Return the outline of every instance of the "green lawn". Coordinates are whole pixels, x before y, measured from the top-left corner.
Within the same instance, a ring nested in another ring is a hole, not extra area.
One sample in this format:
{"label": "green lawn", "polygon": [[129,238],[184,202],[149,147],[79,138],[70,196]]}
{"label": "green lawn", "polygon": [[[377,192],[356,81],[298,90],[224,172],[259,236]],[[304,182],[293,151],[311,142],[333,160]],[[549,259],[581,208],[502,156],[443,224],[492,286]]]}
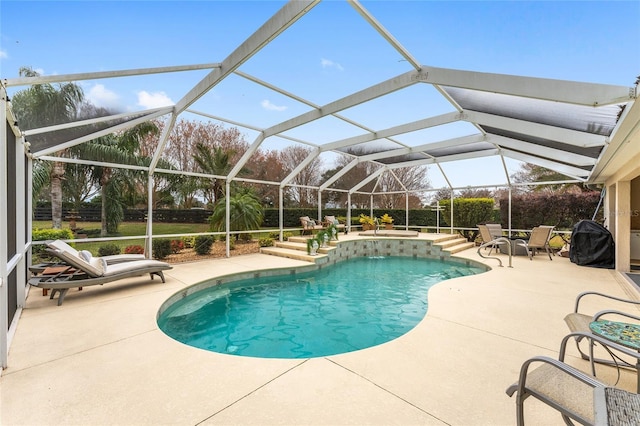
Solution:
{"label": "green lawn", "polygon": [[[153,233],[154,237],[165,235],[198,233],[209,232],[209,224],[205,223],[153,223]],[[135,239],[105,242],[99,242],[91,241],[83,242],[83,239],[77,239],[75,245],[77,249],[90,251],[94,255],[98,255],[98,249],[107,244],[115,244],[119,246],[122,254],[126,246],[139,245],[144,246],[144,238]],[[117,237],[138,236],[146,234],[146,223],[142,222],[124,222],[119,225],[117,234],[110,236]],[[77,222],[77,228],[85,232],[91,230],[100,230],[101,226],[100,222]],[[33,221],[33,228],[41,228],[46,229],[51,227],[51,221]],[[251,234],[254,240],[268,235],[271,230],[265,230],[264,232]],[[63,222],[63,228],[69,228],[69,222]],[[92,236],[94,239],[98,236]]]}

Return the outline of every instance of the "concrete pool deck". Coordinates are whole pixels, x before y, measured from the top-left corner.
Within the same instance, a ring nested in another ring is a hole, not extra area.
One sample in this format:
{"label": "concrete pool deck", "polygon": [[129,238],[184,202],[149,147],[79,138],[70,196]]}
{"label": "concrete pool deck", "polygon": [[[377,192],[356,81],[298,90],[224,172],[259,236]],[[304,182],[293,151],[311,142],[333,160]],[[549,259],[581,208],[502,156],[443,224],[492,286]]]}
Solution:
{"label": "concrete pool deck", "polygon": [[[398,339],[376,347],[345,354],[304,360],[258,359],[212,353],[186,346],[165,336],[154,322],[159,307],[169,296],[187,286],[212,277],[263,268],[294,267],[307,262],[260,254],[179,264],[166,273],[166,284],[143,277],[69,292],[62,307],[32,288],[10,346],[9,365],[0,378],[0,425],[116,424],[121,425],[194,424],[317,425],[368,424],[393,425],[515,425],[515,400],[505,395],[505,389],[517,379],[521,362],[534,355],[556,356],[561,338],[569,332],[562,318],[573,309],[576,294],[589,289],[623,297],[639,298],[637,290],[615,271],[577,266],[556,255],[551,262],[545,255],[513,258],[513,268],[499,267],[496,260],[479,258],[475,248],[454,255],[482,262],[493,268],[488,273],[445,281],[430,289],[428,314],[416,328]],[[558,413],[530,398],[525,405],[525,419],[531,424],[562,424]],[[635,372],[624,370],[619,387],[635,390]],[[586,370],[588,364],[577,358],[573,347],[567,362]],[[617,306],[593,302],[585,305],[592,312]],[[615,381],[614,369],[602,367],[603,378]],[[507,266],[507,255],[498,255]]]}

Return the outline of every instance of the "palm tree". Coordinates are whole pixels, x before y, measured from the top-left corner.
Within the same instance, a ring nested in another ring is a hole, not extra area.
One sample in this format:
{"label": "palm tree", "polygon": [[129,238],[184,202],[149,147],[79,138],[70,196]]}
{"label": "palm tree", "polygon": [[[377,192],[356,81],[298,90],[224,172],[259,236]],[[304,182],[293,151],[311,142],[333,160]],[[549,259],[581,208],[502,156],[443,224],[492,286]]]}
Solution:
{"label": "palm tree", "polygon": [[[74,147],[77,155],[83,158],[121,164],[138,165],[148,165],[151,159],[136,155],[140,139],[149,134],[158,134],[158,129],[152,122],[145,122],[117,135],[111,135]],[[123,201],[125,193],[129,193],[136,190],[135,184],[138,172],[125,169],[114,169],[110,167],[95,166],[90,168],[93,180],[100,188],[102,209],[101,214],[101,236],[116,232],[119,224],[124,216]]]}
{"label": "palm tree", "polygon": [[[234,152],[227,151],[220,147],[211,148],[203,143],[196,143],[196,151],[194,155],[194,159],[202,172],[213,175],[226,176],[231,170],[232,166],[230,163],[230,159]],[[216,205],[224,198],[224,188],[221,180],[214,178],[211,186],[204,187],[205,195],[208,189],[212,194],[212,202]]]}
{"label": "palm tree", "polygon": [[[49,84],[36,84],[25,90],[17,92],[12,99],[13,108],[20,125],[23,129],[31,129],[69,122],[75,119],[84,99],[84,94],[80,87],[72,83],[59,84],[57,88]],[[55,162],[49,170],[50,178],[52,213],[52,227],[57,229],[61,228],[62,220],[62,180],[64,176],[64,163]],[[21,67],[18,74],[23,77],[37,77],[41,74],[28,67]]]}
{"label": "palm tree", "polygon": [[[262,206],[259,200],[255,194],[248,189],[231,197],[229,201],[230,205],[230,231],[243,231],[259,229],[263,222],[264,214]],[[209,219],[211,230],[215,232],[224,231],[226,223],[226,199],[222,198],[217,204],[212,214]],[[237,240],[240,235],[236,235]]]}

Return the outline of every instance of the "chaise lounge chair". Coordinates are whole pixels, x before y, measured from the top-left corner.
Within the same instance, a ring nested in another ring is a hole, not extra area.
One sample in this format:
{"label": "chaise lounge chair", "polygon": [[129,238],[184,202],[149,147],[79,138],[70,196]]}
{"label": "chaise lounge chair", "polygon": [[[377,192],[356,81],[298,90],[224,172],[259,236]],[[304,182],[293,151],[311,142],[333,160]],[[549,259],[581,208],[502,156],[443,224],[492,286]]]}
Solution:
{"label": "chaise lounge chair", "polygon": [[70,288],[104,284],[126,278],[140,276],[148,273],[153,281],[154,275],[158,275],[164,284],[165,280],[163,270],[173,269],[169,264],[155,260],[144,259],[112,264],[107,264],[105,259],[98,257],[92,257],[88,261],[71,251],[55,249],[47,249],[48,253],[59,258],[65,265],[60,271],[47,275],[46,270],[40,275],[31,278],[28,283],[35,287],[53,290],[49,299],[53,299],[56,292],[60,293],[58,297],[58,307],[62,304],[67,293]]}
{"label": "chaise lounge chair", "polygon": [[[53,240],[45,243],[49,249],[66,251],[87,260],[92,257],[90,253],[86,251],[79,251],[74,248],[65,242],[60,240]],[[141,254],[117,254],[119,255],[102,256],[101,259],[104,259],[108,265],[135,260],[144,260],[145,256]]]}
{"label": "chaise lounge chair", "polygon": [[536,249],[545,249],[550,260],[552,260],[549,242],[554,226],[541,225],[532,229],[531,235],[528,241],[520,239],[515,240],[517,246],[525,247],[531,261]]}
{"label": "chaise lounge chair", "polygon": [[573,420],[585,425],[636,425],[640,416],[640,395],[619,388],[608,386],[591,376],[564,363],[565,351],[568,340],[575,338],[584,338],[622,351],[629,355],[634,355],[634,352],[592,334],[573,333],[563,338],[558,360],[542,356],[534,357],[524,362],[521,368],[518,382],[510,386],[506,392],[510,397],[516,392],[516,417],[518,426],[524,426],[524,402],[530,395],[559,411],[565,423],[571,425]]}

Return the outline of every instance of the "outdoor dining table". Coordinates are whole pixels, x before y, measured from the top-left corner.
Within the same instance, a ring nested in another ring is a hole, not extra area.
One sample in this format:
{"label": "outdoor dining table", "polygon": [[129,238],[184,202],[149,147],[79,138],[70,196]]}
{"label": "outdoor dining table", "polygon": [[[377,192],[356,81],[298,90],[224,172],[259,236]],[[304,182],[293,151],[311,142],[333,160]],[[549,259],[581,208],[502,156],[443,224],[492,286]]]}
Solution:
{"label": "outdoor dining table", "polygon": [[[628,323],[604,320],[599,320],[590,323],[590,328],[593,333],[613,342],[631,349],[635,349],[640,353],[640,325]],[[637,392],[640,393],[640,355],[636,358]]]}

